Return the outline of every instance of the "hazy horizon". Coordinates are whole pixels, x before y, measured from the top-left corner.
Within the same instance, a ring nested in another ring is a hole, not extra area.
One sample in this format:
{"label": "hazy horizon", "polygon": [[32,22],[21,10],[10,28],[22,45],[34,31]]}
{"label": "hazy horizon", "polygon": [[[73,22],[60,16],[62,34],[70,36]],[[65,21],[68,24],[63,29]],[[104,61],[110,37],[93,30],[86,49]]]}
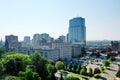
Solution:
{"label": "hazy horizon", "polygon": [[47,33],[52,37],[56,38],[60,36],[61,35],[66,35],[67,32],[68,34],[69,20],[75,17],[81,17],[85,18],[86,23],[87,41],[92,40],[120,40],[120,35],[119,37],[120,31],[120,4],[119,6],[120,0],[49,0],[51,1],[45,0],[1,0],[0,3],[0,38],[2,37],[3,41],[6,34],[7,35],[11,35],[11,34],[19,36],[19,41],[23,40],[24,36],[30,36],[32,39],[33,34],[39,33],[39,34],[43,33]]}

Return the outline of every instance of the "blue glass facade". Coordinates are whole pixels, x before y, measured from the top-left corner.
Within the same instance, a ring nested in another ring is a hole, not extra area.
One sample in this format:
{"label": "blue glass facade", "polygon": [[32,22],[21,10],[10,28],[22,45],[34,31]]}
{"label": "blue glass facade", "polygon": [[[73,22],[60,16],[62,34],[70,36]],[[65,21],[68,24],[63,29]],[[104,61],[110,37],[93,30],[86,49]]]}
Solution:
{"label": "blue glass facade", "polygon": [[69,42],[75,42],[86,43],[86,32],[85,19],[80,17],[76,17],[78,18],[74,18],[69,21]]}

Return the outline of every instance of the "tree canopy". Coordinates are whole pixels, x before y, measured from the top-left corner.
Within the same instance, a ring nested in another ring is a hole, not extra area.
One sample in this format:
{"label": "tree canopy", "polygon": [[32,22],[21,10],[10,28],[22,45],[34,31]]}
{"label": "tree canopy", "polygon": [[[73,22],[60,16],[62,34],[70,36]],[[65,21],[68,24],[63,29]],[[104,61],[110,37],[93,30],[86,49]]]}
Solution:
{"label": "tree canopy", "polygon": [[63,80],[81,80],[79,78],[70,76],[68,77],[67,77]]}
{"label": "tree canopy", "polygon": [[41,79],[38,74],[38,73],[32,71],[32,69],[26,68],[26,71],[24,72],[20,71],[19,74],[19,78],[20,76],[21,80],[41,80]]}
{"label": "tree canopy", "polygon": [[7,73],[7,74],[15,76],[18,75],[18,72],[21,71],[25,70],[26,66],[31,64],[31,59],[29,55],[28,55],[17,53],[13,54],[8,54],[4,55],[1,59],[1,63],[2,63],[5,69],[5,73]]}
{"label": "tree canopy", "polygon": [[106,60],[102,60],[104,61],[102,62],[105,67],[109,67],[110,66],[110,62]]}
{"label": "tree canopy", "polygon": [[57,61],[55,65],[55,66],[57,70],[64,69],[64,63],[60,61]]}

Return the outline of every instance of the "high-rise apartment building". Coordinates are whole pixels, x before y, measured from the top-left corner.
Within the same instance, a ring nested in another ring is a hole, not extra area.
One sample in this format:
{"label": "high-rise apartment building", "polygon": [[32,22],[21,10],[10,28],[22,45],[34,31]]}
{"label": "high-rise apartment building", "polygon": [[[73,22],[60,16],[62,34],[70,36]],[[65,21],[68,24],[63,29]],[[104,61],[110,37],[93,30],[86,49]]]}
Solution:
{"label": "high-rise apartment building", "polygon": [[25,36],[24,39],[23,43],[23,47],[26,47],[30,45],[31,43],[30,36]]}
{"label": "high-rise apartment building", "polygon": [[10,35],[9,36],[5,36],[5,47],[7,51],[15,50],[20,47],[21,47],[21,43],[18,42],[18,36]]}
{"label": "high-rise apartment building", "polygon": [[43,34],[40,34],[40,38],[42,42],[49,42],[50,38],[49,34],[45,33],[41,33]]}
{"label": "high-rise apartment building", "polygon": [[34,34],[33,36],[32,43],[33,47],[37,48],[40,47],[40,34]]}
{"label": "high-rise apartment building", "polygon": [[59,36],[59,39],[63,42],[65,42],[65,38],[67,38],[63,35]]}
{"label": "high-rise apartment building", "polygon": [[65,38],[67,38],[63,35],[59,36],[55,41],[55,43],[64,43],[65,42]]}
{"label": "high-rise apartment building", "polygon": [[69,40],[68,41],[73,43],[77,43],[84,44],[86,43],[86,32],[85,19],[81,17],[77,17],[72,19],[69,21],[69,31],[68,36]]}
{"label": "high-rise apartment building", "polygon": [[18,41],[18,36],[10,35],[9,36],[5,36],[5,39],[9,42],[13,42],[17,43]]}

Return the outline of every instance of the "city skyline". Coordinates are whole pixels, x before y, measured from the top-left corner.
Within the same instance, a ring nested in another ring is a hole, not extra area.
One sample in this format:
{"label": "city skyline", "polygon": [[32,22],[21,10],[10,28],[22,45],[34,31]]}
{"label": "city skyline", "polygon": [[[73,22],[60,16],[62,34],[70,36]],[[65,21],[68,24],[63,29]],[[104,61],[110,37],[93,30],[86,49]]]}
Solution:
{"label": "city skyline", "polygon": [[48,0],[43,1],[35,0],[37,1],[27,0],[23,1],[25,0],[18,1],[14,0],[11,1],[7,0],[3,0],[5,1],[0,1],[0,38],[1,36],[4,41],[5,35],[9,35],[11,34],[19,36],[19,40],[23,40],[24,36],[30,36],[32,39],[33,34],[39,33],[39,34],[43,33],[47,33],[51,36],[55,38],[57,38],[61,35],[65,35],[68,33],[69,21],[71,19],[75,17],[84,17],[86,21],[86,35],[87,39],[85,40],[105,40],[103,39],[110,40],[120,40],[119,34],[120,34],[119,30],[120,28],[120,18],[119,13],[120,15],[120,8],[119,10],[120,4],[119,6],[120,1],[118,0],[94,0],[88,1],[90,0],[85,0],[63,1],[65,0],[55,1],[56,0],[46,1]]}

